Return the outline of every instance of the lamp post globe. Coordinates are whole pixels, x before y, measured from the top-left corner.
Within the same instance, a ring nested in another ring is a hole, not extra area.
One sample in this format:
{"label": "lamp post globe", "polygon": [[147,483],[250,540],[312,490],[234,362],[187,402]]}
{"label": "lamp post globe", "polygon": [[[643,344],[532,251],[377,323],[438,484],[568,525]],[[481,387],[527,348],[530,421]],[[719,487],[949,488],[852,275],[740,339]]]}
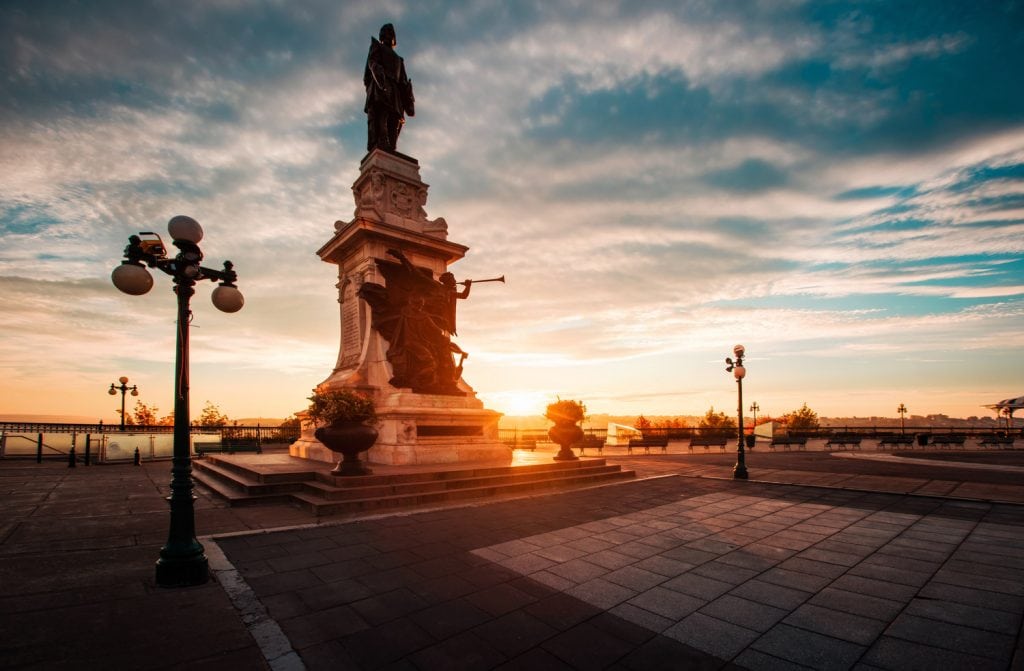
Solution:
{"label": "lamp post globe", "polygon": [[200,224],[193,218],[183,215],[178,215],[170,219],[168,226],[168,232],[173,240],[190,242],[197,245],[203,238],[203,230]]}
{"label": "lamp post globe", "polygon": [[219,310],[226,313],[233,313],[238,311],[244,306],[244,297],[237,287],[225,285],[220,285],[214,289],[211,295],[211,299],[214,306]]}
{"label": "lamp post globe", "polygon": [[144,266],[133,263],[125,262],[114,269],[111,275],[112,283],[123,293],[131,295],[144,295],[152,288],[154,281],[151,275]]}

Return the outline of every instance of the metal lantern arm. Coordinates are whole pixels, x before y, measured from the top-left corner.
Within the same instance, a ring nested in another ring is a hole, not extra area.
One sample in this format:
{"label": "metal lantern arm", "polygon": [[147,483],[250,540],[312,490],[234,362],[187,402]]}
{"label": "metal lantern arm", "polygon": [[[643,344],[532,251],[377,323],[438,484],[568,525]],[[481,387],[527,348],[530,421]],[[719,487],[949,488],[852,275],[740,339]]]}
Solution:
{"label": "metal lantern arm", "polygon": [[197,244],[184,240],[176,240],[172,243],[182,251],[174,258],[169,258],[164,254],[160,255],[145,251],[139,235],[131,235],[124,251],[125,258],[122,263],[156,268],[173,277],[181,274],[194,280],[208,280],[220,282],[222,286],[236,287],[237,276],[231,261],[225,261],[223,271],[198,265],[203,256]]}

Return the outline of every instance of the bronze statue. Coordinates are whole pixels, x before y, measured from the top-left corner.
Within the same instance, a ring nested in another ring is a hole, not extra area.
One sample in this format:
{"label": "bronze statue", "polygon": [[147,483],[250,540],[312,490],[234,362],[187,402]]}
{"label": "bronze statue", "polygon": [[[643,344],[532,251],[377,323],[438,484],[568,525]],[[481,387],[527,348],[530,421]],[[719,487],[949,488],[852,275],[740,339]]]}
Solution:
{"label": "bronze statue", "polygon": [[[440,281],[434,280],[428,271],[415,267],[401,251],[392,249],[388,251],[400,264],[377,262],[388,286],[367,282],[359,289],[359,296],[371,306],[372,325],[388,343],[387,358],[392,367],[393,376],[390,381],[393,386],[411,388],[414,392],[450,395],[464,395],[458,386],[464,362],[468,354],[450,340],[455,331],[455,301],[469,295],[471,280],[466,280],[466,290],[456,291],[457,284],[450,273],[445,273]],[[460,355],[458,363],[453,360],[453,355]]]}
{"label": "bronze statue", "polygon": [[407,77],[403,59],[395,53],[394,47],[397,43],[395,29],[389,22],[380,29],[379,40],[372,37],[364,73],[364,83],[367,95],[364,111],[367,115],[368,131],[367,152],[378,148],[395,153],[398,138],[405,120],[405,115],[414,116],[414,99],[411,80]]}

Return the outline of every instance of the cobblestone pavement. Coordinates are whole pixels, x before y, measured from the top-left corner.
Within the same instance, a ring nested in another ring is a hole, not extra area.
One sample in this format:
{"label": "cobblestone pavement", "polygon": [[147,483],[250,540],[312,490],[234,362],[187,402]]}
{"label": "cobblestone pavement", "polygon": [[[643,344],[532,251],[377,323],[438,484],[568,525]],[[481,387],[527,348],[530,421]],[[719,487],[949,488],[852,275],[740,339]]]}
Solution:
{"label": "cobblestone pavement", "polygon": [[0,460],[0,669],[393,669],[479,668],[584,669],[773,668],[878,669],[1024,668],[1020,629],[1024,610],[1024,505],[1024,483],[1013,467],[1000,471],[831,457],[827,454],[755,454],[748,456],[752,482],[730,480],[733,455],[641,455],[628,461],[644,479],[600,488],[365,518],[315,519],[287,506],[230,508],[197,489],[196,523],[215,571],[213,581],[197,588],[166,590],[153,586],[153,563],[166,536],[168,462],[69,469],[63,464]]}

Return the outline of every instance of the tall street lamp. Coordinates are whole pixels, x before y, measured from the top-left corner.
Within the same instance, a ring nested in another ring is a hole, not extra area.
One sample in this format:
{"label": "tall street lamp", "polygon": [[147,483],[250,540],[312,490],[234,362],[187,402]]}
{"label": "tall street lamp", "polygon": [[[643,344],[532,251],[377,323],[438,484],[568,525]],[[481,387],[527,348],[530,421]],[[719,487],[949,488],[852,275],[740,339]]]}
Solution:
{"label": "tall street lamp", "polygon": [[748,479],[748,474],[745,462],[743,415],[742,382],[746,372],[742,361],[745,353],[745,346],[737,344],[733,350],[735,361],[730,357],[725,358],[727,365],[726,372],[732,372],[737,382],[738,398],[738,437],[737,462],[734,468],[734,479]]}
{"label": "tall street lamp", "polygon": [[156,581],[159,586],[172,587],[198,585],[206,582],[209,576],[208,561],[195,533],[193,485],[191,475],[189,405],[189,325],[191,317],[189,303],[197,280],[219,281],[211,296],[214,306],[223,312],[237,312],[243,305],[244,299],[234,283],[237,278],[230,261],[225,261],[221,271],[200,266],[203,256],[198,245],[204,234],[201,227],[192,217],[176,216],[169,221],[168,231],[179,253],[171,259],[159,236],[151,232],[143,232],[129,237],[129,243],[124,252],[125,259],[112,273],[112,281],[119,290],[130,295],[146,294],[153,285],[153,278],[145,267],[156,268],[172,277],[177,298],[177,329],[174,386],[174,429],[170,506],[170,523],[167,543],[162,548],[156,566]]}
{"label": "tall street lamp", "polygon": [[121,411],[120,430],[125,431],[125,398],[126,392],[130,391],[133,398],[138,396],[137,384],[130,387],[126,386],[129,378],[125,376],[119,377],[120,387],[116,386],[112,382],[108,392],[111,395],[116,395],[119,389],[121,393]]}
{"label": "tall street lamp", "polygon": [[753,415],[752,423],[753,421],[753,426],[756,431],[756,415],[760,408],[756,401],[752,403],[749,409]]}
{"label": "tall street lamp", "polygon": [[903,403],[900,403],[899,408],[898,406],[897,411],[900,415],[901,419],[901,434],[905,432],[905,414],[909,411]]}

